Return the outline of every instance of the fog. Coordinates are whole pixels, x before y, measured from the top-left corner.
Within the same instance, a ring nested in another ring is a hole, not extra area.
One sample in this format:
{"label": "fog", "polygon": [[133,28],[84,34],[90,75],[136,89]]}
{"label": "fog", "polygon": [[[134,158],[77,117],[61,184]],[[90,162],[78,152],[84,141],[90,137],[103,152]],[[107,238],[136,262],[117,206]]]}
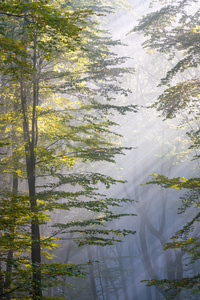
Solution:
{"label": "fog", "polygon": [[[168,290],[161,286],[147,286],[147,280],[159,279],[178,280],[183,277],[192,277],[199,273],[199,260],[187,265],[189,255],[179,248],[164,250],[165,244],[194,217],[200,207],[195,205],[190,207],[181,214],[179,212],[186,189],[170,188],[165,188],[158,184],[145,184],[153,179],[152,174],[159,174],[171,178],[199,178],[199,158],[194,160],[194,156],[198,154],[198,147],[191,147],[191,140],[187,132],[195,128],[199,129],[198,118],[198,112],[193,119],[193,112],[189,113],[187,109],[172,118],[165,118],[162,113],[152,106],[169,85],[159,85],[168,72],[182,59],[183,50],[177,51],[171,61],[168,53],[160,52],[155,49],[144,49],[144,43],[147,37],[132,30],[142,16],[160,9],[164,4],[160,1],[155,1],[154,5],[150,5],[150,0],[129,0],[129,5],[123,5],[117,8],[115,13],[99,17],[101,21],[100,25],[101,29],[108,30],[113,40],[119,40],[121,44],[112,46],[112,50],[116,57],[124,57],[122,64],[114,66],[131,70],[119,76],[117,85],[127,91],[127,93],[119,91],[112,94],[115,104],[119,106],[132,105],[137,106],[135,111],[129,111],[124,114],[118,114],[114,108],[108,119],[118,124],[113,124],[108,134],[113,138],[112,130],[118,134],[114,139],[118,147],[125,147],[122,155],[117,153],[113,161],[84,161],[75,163],[74,170],[67,174],[86,174],[93,171],[108,176],[124,183],[116,182],[108,188],[101,181],[95,185],[99,190],[101,196],[97,194],[96,199],[108,198],[127,199],[118,205],[112,207],[113,214],[122,214],[121,217],[103,222],[104,229],[109,229],[108,238],[112,238],[112,230],[125,229],[127,233],[116,236],[116,241],[111,245],[100,246],[89,243],[79,247],[77,243],[83,238],[80,231],[67,229],[63,230],[54,229],[55,223],[66,222],[78,222],[97,217],[104,217],[104,212],[89,210],[80,205],[68,212],[60,210],[50,212],[51,218],[50,222],[41,226],[41,234],[47,236],[56,233],[58,238],[57,243],[63,246],[48,251],[53,255],[51,261],[60,263],[73,264],[83,264],[87,274],[81,278],[60,275],[62,283],[57,286],[49,286],[44,293],[46,297],[51,297],[75,300],[163,300],[169,296]],[[179,82],[199,76],[198,63],[196,67],[186,68],[182,72],[177,72],[170,81],[170,85],[175,85]],[[42,195],[42,185],[52,184],[52,190],[63,192],[58,180],[54,182],[54,177],[37,178],[37,192]],[[193,295],[189,289],[182,292],[173,299],[180,300],[185,299],[197,300],[200,296],[198,291]],[[82,191],[82,184],[72,185],[66,183],[66,192],[77,193]],[[93,91],[98,91],[98,83],[95,79],[87,84]],[[80,122],[78,112],[70,124],[78,126]],[[25,178],[20,184],[20,191],[28,190]],[[71,88],[70,100],[74,99],[75,107],[78,97]],[[104,97],[97,92],[96,99],[104,105]],[[195,222],[193,231],[189,232],[192,238],[199,229]],[[197,9],[199,2],[194,2],[188,10],[193,11]],[[88,197],[83,194],[80,201],[88,201]],[[60,203],[65,203],[65,197],[60,196]],[[50,261],[43,255],[43,262]],[[114,80],[110,79],[109,83],[113,84]],[[90,228],[98,229],[92,224]],[[66,90],[62,95],[66,96]],[[84,131],[80,136],[84,136]]]}
{"label": "fog", "polygon": [[[103,168],[103,172],[111,176],[126,180],[126,184],[118,184],[110,188],[106,193],[112,197],[132,199],[132,203],[126,204],[114,210],[124,213],[131,212],[137,215],[125,217],[107,224],[108,228],[124,228],[137,231],[135,235],[128,235],[120,238],[124,242],[105,247],[91,246],[85,246],[78,249],[73,242],[67,242],[66,246],[57,252],[56,257],[75,263],[83,262],[87,260],[98,261],[90,265],[88,278],[69,281],[73,285],[68,289],[59,290],[53,289],[49,290],[49,295],[65,292],[70,299],[79,300],[89,299],[116,300],[161,300],[166,298],[164,289],[156,287],[147,287],[143,280],[161,278],[175,279],[184,274],[191,276],[198,272],[199,263],[195,263],[192,267],[184,267],[188,256],[179,249],[163,250],[165,243],[169,242],[174,233],[182,227],[192,215],[193,210],[182,215],[177,214],[180,203],[179,197],[185,193],[181,190],[166,189],[153,185],[143,185],[152,178],[150,174],[161,174],[170,178],[175,177],[187,177],[198,176],[199,169],[196,161],[191,161],[194,154],[194,150],[188,150],[189,144],[189,139],[186,134],[187,126],[181,126],[182,116],[163,121],[161,114],[154,108],[146,108],[154,103],[160,94],[164,91],[165,87],[158,87],[160,81],[178,58],[178,53],[173,62],[169,61],[167,54],[144,50],[141,45],[145,38],[137,33],[131,32],[140,17],[151,11],[155,11],[155,7],[149,9],[149,1],[131,1],[132,9],[118,9],[116,13],[107,16],[103,24],[111,33],[113,38],[121,40],[124,46],[115,47],[114,51],[117,55],[128,57],[124,66],[135,69],[133,73],[124,75],[120,83],[132,92],[126,97],[120,94],[116,101],[125,104],[136,104],[140,107],[137,113],[130,112],[123,116],[112,116],[113,121],[117,121],[121,126],[114,129],[124,137],[120,141],[123,146],[132,147],[132,150],[125,151],[125,156],[117,155],[115,164],[106,164]],[[186,291],[174,299],[198,299],[199,295],[193,295]]]}

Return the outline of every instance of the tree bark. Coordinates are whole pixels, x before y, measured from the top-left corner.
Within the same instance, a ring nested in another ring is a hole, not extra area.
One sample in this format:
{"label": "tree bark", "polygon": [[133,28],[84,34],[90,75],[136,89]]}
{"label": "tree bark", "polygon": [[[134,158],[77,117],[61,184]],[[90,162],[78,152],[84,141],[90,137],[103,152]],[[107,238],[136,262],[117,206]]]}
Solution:
{"label": "tree bark", "polygon": [[[13,251],[12,249],[8,251],[6,265],[6,272],[5,285],[6,289],[9,289],[11,286],[12,277],[13,265]],[[18,187],[18,178],[17,174],[14,174],[13,177],[13,183],[12,192],[13,196],[15,196],[17,195]],[[14,219],[10,229],[9,239],[11,240],[10,242],[12,245],[12,240],[14,239],[15,223]],[[8,293],[5,297],[5,299],[9,300],[11,299],[11,295],[9,294]],[[17,169],[17,166],[14,168]],[[14,153],[13,154],[14,156]]]}
{"label": "tree bark", "polygon": [[[12,193],[13,197],[17,196],[18,190],[18,183],[19,183],[17,171],[18,169],[18,161],[16,155],[16,140],[17,138],[15,133],[13,130],[12,135],[12,154],[13,158],[14,170],[12,177]],[[13,266],[13,262],[14,254],[13,249],[10,249],[7,254],[6,267],[5,286],[5,288],[9,290],[11,288],[12,276]],[[14,238],[15,228],[15,219],[13,219],[10,224],[8,238],[10,245],[12,245],[15,237]],[[9,292],[5,297],[5,299],[10,300],[11,296]],[[13,201],[14,200],[10,199],[12,207],[14,205]],[[14,109],[17,109],[17,105],[15,103],[14,105]]]}
{"label": "tree bark", "polygon": [[[32,273],[32,292],[34,300],[42,299],[42,287],[41,270],[41,253],[40,236],[40,232],[38,216],[38,212],[36,196],[36,176],[35,172],[36,164],[35,150],[36,142],[35,144],[36,128],[35,111],[37,103],[36,83],[34,80],[33,87],[33,113],[31,122],[32,126],[31,131],[31,135],[29,129],[29,123],[27,115],[26,106],[27,101],[23,79],[21,77],[21,103],[23,115],[23,125],[24,139],[26,158],[26,165],[28,185],[29,192],[30,206],[31,211],[32,215],[31,228],[31,251]],[[36,53],[33,57],[34,65],[36,65]],[[36,50],[35,48],[34,54]]]}

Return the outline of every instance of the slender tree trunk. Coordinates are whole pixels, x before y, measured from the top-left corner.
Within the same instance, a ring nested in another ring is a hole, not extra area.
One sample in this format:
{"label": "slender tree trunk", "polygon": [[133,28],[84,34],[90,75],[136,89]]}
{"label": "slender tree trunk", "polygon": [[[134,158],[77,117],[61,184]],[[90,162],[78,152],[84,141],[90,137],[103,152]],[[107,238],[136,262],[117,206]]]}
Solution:
{"label": "slender tree trunk", "polygon": [[[93,298],[94,300],[98,300],[98,297],[96,287],[95,277],[94,273],[94,269],[93,264],[90,264],[89,271],[90,269],[89,278],[90,276],[90,281],[92,290]],[[89,245],[87,245],[87,248],[88,258],[91,262],[93,258],[92,259],[92,254],[91,249]]]}
{"label": "slender tree trunk", "polygon": [[[35,150],[37,143],[37,138],[38,134],[37,130],[36,109],[38,102],[38,91],[39,85],[37,75],[37,34],[36,32],[33,41],[33,54],[32,58],[33,64],[32,91],[33,91],[32,106],[32,118],[28,117],[27,109],[28,97],[31,93],[26,91],[25,80],[24,82],[23,73],[21,75],[21,104],[23,116],[23,127],[26,161],[27,177],[28,183],[30,204],[31,212],[33,216],[31,223],[31,251],[32,273],[32,292],[34,300],[42,299],[42,294],[41,263],[41,252],[40,235],[40,231],[38,219],[38,212],[36,196],[36,176],[35,172],[36,168],[36,161]],[[25,33],[27,20],[24,17],[23,32]],[[23,39],[26,39],[24,34]]]}
{"label": "slender tree trunk", "polygon": [[[106,276],[102,276],[101,268],[100,267],[100,263],[97,264],[98,275],[101,291],[101,299],[104,300],[110,300],[108,284],[108,278]],[[98,256],[99,248],[97,245],[96,254],[97,260],[99,260],[99,254]],[[103,278],[105,282],[105,289],[103,283],[103,282]],[[103,268],[103,265],[102,266]]]}
{"label": "slender tree trunk", "polygon": [[[13,265],[13,251],[12,249],[8,251],[6,265],[6,272],[5,285],[6,289],[9,289],[11,286],[12,277]],[[18,191],[18,176],[17,174],[13,174],[13,183],[12,192],[13,196],[16,196]],[[13,220],[13,224],[11,226],[9,237],[10,242],[12,245],[12,241],[14,238],[15,224],[15,220]],[[11,298],[10,294],[7,294],[5,298],[5,299],[10,300]],[[16,171],[18,166],[18,165],[16,162],[15,169]],[[13,151],[13,156],[15,156],[15,154]],[[15,157],[14,160],[15,162]]]}
{"label": "slender tree trunk", "polygon": [[124,272],[123,256],[122,245],[120,244],[121,245],[116,245],[117,252],[118,256],[119,269],[121,278],[123,294],[124,296],[124,300],[129,300],[129,298],[127,290],[126,278]]}
{"label": "slender tree trunk", "polygon": [[[33,272],[33,299],[41,299],[42,295],[41,284],[41,254],[40,237],[40,233],[37,214],[37,205],[35,191],[35,180],[34,176],[30,173],[27,175],[30,176],[29,181],[28,179],[29,188],[30,204],[31,208],[31,212],[34,213],[31,225],[31,257]],[[34,167],[31,164],[30,165],[30,167]],[[29,168],[32,169],[34,168]]]}
{"label": "slender tree trunk", "polygon": [[108,265],[107,266],[106,257],[104,252],[104,248],[103,250],[100,246],[99,249],[99,251],[102,258],[103,262],[102,262],[104,270],[106,271],[107,277],[108,278],[113,289],[113,294],[114,292],[115,298],[117,300],[119,300],[119,296],[118,293],[117,288],[112,277],[112,274]]}
{"label": "slender tree trunk", "polygon": [[29,123],[27,115],[26,106],[27,101],[25,91],[23,79],[21,81],[21,100],[23,115],[23,127],[25,148],[26,158],[26,164],[29,194],[31,212],[33,215],[31,225],[31,250],[32,272],[33,277],[32,280],[32,287],[33,299],[42,299],[42,290],[41,285],[42,287],[41,272],[41,253],[40,236],[40,232],[38,218],[37,214],[38,212],[36,196],[36,189],[35,185],[36,185],[35,169],[36,165],[35,148],[36,123],[35,116],[35,108],[37,104],[37,100],[36,85],[34,81],[33,86],[34,84],[33,91],[33,113],[31,122],[32,126],[31,131],[31,135],[29,129]]}
{"label": "slender tree trunk", "polygon": [[71,231],[69,238],[70,238],[68,243],[67,246],[66,256],[64,262],[64,263],[68,264],[69,262],[70,254],[72,250],[72,245],[73,237],[74,233],[72,232]]}
{"label": "slender tree trunk", "polygon": [[[12,130],[12,151],[13,163],[14,171],[12,177],[12,193],[13,197],[16,197],[18,192],[18,183],[19,183],[17,171],[18,169],[18,160],[16,154],[16,142],[17,138],[14,130]],[[13,249],[9,249],[7,256],[6,265],[5,287],[8,291],[11,287],[12,278],[13,264],[13,258],[14,256]],[[10,245],[12,245],[14,240],[15,226],[15,219],[11,220],[9,231],[8,238]],[[8,293],[5,297],[5,299],[10,300],[12,296]],[[14,206],[14,204],[12,198],[9,200],[11,201],[11,205]],[[14,109],[17,109],[17,106],[15,102],[14,105]]]}
{"label": "slender tree trunk", "polygon": [[0,261],[0,298],[2,294],[3,296],[4,292],[4,278],[2,274],[2,264]]}
{"label": "slender tree trunk", "polygon": [[136,300],[138,299],[138,295],[137,286],[136,278],[137,278],[135,270],[135,260],[133,256],[135,252],[135,249],[133,240],[131,239],[129,242],[128,246],[129,254],[129,260],[131,268],[130,278],[131,290],[131,299]]}
{"label": "slender tree trunk", "polygon": [[[145,218],[141,213],[140,228],[139,234],[140,238],[140,243],[141,245],[143,258],[145,266],[150,278],[153,279],[157,279],[157,274],[156,274],[151,261],[148,250],[146,238],[146,223],[144,222]],[[161,294],[166,298],[167,297],[167,293],[161,288],[157,286],[156,287]]]}

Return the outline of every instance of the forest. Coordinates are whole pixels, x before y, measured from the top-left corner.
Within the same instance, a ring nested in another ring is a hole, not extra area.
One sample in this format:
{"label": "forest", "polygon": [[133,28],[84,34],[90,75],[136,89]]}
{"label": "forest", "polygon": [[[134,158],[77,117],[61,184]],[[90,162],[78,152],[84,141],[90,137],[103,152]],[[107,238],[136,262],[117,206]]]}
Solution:
{"label": "forest", "polygon": [[0,0],[0,219],[0,299],[13,300],[165,300],[198,300],[200,296],[200,238],[198,224],[200,216],[200,127],[198,119],[200,115],[200,0]]}

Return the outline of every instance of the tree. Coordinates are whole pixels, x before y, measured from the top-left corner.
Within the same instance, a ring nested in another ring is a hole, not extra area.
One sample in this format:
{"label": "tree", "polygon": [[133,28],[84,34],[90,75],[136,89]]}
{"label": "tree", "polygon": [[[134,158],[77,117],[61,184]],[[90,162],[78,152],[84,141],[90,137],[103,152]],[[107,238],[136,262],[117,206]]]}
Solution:
{"label": "tree", "polygon": [[[123,148],[112,142],[118,135],[109,129],[116,124],[109,119],[109,111],[114,110],[123,113],[135,110],[135,106],[126,107],[95,100],[96,95],[104,96],[106,100],[112,100],[114,92],[127,93],[124,89],[115,84],[116,78],[125,72],[123,68],[115,68],[116,63],[123,62],[125,58],[112,58],[113,54],[109,52],[109,47],[118,44],[102,36],[94,20],[94,11],[86,9],[67,10],[65,2],[57,4],[46,1],[7,1],[0,4],[2,18],[0,50],[2,55],[2,83],[1,90],[3,97],[2,102],[3,106],[1,122],[2,136],[4,141],[14,144],[13,151],[3,158],[5,172],[28,182],[28,196],[20,192],[16,195],[7,192],[6,197],[2,197],[2,205],[10,199],[8,209],[4,210],[5,219],[10,221],[13,217],[15,202],[19,203],[16,213],[20,213],[26,207],[25,213],[29,215],[22,223],[16,218],[11,229],[7,222],[2,224],[2,232],[8,232],[7,237],[3,242],[5,253],[12,252],[12,258],[8,261],[4,253],[1,260],[12,266],[9,285],[3,279],[9,272],[2,270],[2,296],[11,294],[17,290],[17,297],[26,297],[28,291],[33,299],[44,299],[43,291],[50,285],[60,284],[58,276],[78,276],[84,274],[79,266],[42,262],[41,253],[45,254],[45,248],[50,249],[54,246],[51,237],[40,237],[40,225],[45,224],[49,219],[48,213],[58,209],[69,210],[76,207],[93,212],[92,216],[85,220],[70,221],[65,224],[55,224],[56,229],[53,235],[69,232],[84,233],[83,237],[76,237],[80,245],[86,244],[111,244],[117,241],[112,235],[124,235],[134,232],[126,230],[113,230],[99,229],[105,222],[128,214],[113,214],[111,208],[129,200],[112,199],[99,192],[95,185],[99,182],[107,188],[111,185],[121,181],[94,171],[88,172],[80,172],[77,166],[83,163],[103,161],[114,162],[114,155],[123,153]],[[103,39],[106,44],[101,51],[99,42]],[[68,186],[77,186],[76,191],[71,191]],[[90,50],[95,43],[98,50]],[[30,249],[31,256],[23,256]],[[100,77],[101,81],[99,86],[97,81]],[[88,26],[91,20],[93,27]],[[26,279],[32,276],[31,281]],[[19,253],[17,258],[17,248]],[[10,135],[11,130],[14,134]]]}
{"label": "tree", "polygon": [[[172,67],[161,81],[160,86],[167,86],[153,106],[160,110],[165,119],[169,118],[173,118],[178,115],[182,115],[182,125],[187,125],[187,134],[190,138],[190,149],[196,149],[198,152],[199,144],[199,131],[197,122],[199,117],[198,99],[199,97],[199,75],[197,69],[199,62],[199,54],[198,50],[199,38],[199,8],[196,9],[196,1],[189,1],[185,0],[173,2],[169,1],[164,1],[166,5],[162,7],[157,11],[149,14],[142,18],[133,30],[144,34],[147,38],[143,45],[143,47],[167,54],[172,63]],[[190,178],[178,177],[170,179],[166,176],[162,175],[154,175],[153,180],[149,181],[148,184],[157,184],[166,188],[170,188],[185,189],[189,191],[181,197],[183,203],[179,210],[180,213],[189,212],[190,207],[196,208],[198,213],[191,213],[191,220],[180,230],[176,232],[172,238],[172,242],[166,244],[165,249],[180,249],[182,253],[186,253],[191,257],[190,264],[198,259],[198,249],[199,245],[195,225],[199,218],[198,206],[199,192],[198,185],[199,177]],[[199,292],[199,275],[189,276],[183,274],[181,277],[174,280],[165,279],[161,280],[155,279],[149,281],[148,285],[157,285],[167,290],[167,299],[171,299],[177,296],[183,289],[190,289],[195,293]],[[199,159],[197,151],[193,159]]]}

